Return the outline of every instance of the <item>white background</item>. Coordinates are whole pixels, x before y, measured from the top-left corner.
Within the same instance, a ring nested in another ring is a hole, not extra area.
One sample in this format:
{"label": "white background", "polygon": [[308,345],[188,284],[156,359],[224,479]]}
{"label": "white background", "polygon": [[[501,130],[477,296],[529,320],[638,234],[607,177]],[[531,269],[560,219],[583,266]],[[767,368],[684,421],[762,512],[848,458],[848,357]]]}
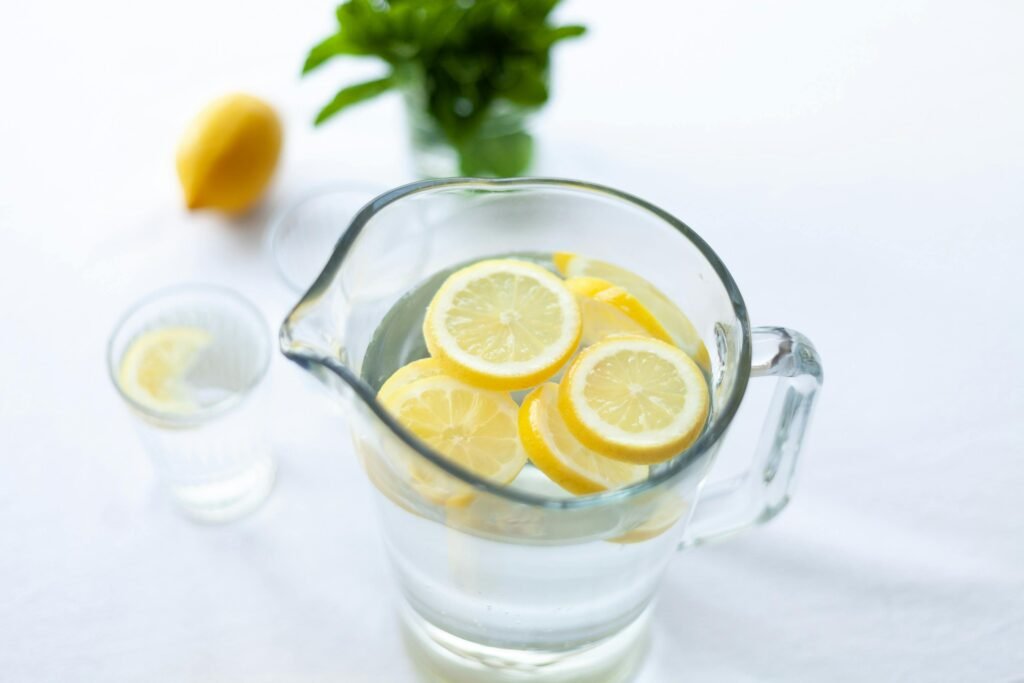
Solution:
{"label": "white background", "polygon": [[[755,324],[789,324],[813,338],[825,361],[826,381],[796,501],[776,523],[734,542],[680,556],[667,573],[656,615],[654,648],[640,681],[1024,681],[1024,305],[1024,40],[1024,5],[1014,2],[591,2],[569,2],[560,16],[592,25],[587,39],[558,49],[554,99],[538,129],[544,143],[537,172],[605,182],[653,200],[687,221],[720,253],[740,284]],[[206,529],[181,520],[160,496],[151,468],[104,373],[104,341],[118,314],[136,298],[162,284],[198,280],[229,284],[259,302],[275,328],[292,298],[274,278],[258,241],[266,216],[308,184],[349,177],[392,185],[411,179],[399,101],[394,96],[360,107],[315,132],[308,122],[340,83],[378,71],[373,63],[338,63],[301,82],[297,76],[306,48],[333,27],[330,1],[4,2],[0,15],[0,681],[412,681],[412,672],[400,653],[390,580],[379,549],[366,485],[338,421],[281,357],[273,366],[269,385],[279,412],[272,425],[282,464],[280,484],[264,509],[236,525]],[[287,148],[274,193],[265,209],[239,224],[183,212],[173,171],[173,148],[189,117],[208,99],[238,88],[272,99],[287,122]],[[746,407],[734,438],[745,445],[757,431],[756,410]]]}

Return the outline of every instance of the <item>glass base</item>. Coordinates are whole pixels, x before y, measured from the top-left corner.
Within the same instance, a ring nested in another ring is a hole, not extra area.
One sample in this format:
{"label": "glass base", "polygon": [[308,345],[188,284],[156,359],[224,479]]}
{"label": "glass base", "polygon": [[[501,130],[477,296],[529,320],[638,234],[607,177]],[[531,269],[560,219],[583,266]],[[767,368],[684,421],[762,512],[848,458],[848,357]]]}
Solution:
{"label": "glass base", "polygon": [[272,458],[268,457],[254,464],[239,474],[229,479],[200,484],[183,486],[172,486],[171,495],[181,511],[192,520],[205,523],[222,523],[235,520],[252,512],[266,500],[273,487],[276,477],[276,467]]}
{"label": "glass base", "polygon": [[408,652],[417,670],[424,680],[433,683],[623,683],[631,679],[643,661],[649,647],[649,609],[623,630],[609,638],[574,649],[562,651],[525,650],[500,648],[469,641],[446,632],[427,622],[406,605],[401,608],[402,630]]}

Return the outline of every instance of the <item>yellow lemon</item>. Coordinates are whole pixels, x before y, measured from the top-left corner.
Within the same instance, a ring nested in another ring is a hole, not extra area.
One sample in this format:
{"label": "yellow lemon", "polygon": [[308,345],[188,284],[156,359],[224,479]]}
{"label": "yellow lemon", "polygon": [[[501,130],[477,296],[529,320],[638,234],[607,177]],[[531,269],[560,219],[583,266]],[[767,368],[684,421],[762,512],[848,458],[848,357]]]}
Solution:
{"label": "yellow lemon", "polygon": [[581,312],[575,297],[557,276],[536,264],[514,259],[496,259],[482,261],[459,270],[448,277],[429,304],[423,327],[424,337],[431,355],[438,359],[447,373],[470,384],[493,390],[513,390],[531,387],[553,376],[577,349],[581,333]]}
{"label": "yellow lemon", "polygon": [[272,177],[282,146],[282,126],[274,109],[260,99],[244,94],[234,94],[217,99],[206,107],[190,125],[177,150],[177,170],[188,209],[210,208],[232,213],[243,212],[260,198]]}
{"label": "yellow lemon", "polygon": [[519,434],[531,462],[554,482],[566,490],[577,495],[589,494],[624,487],[646,479],[648,472],[647,466],[626,463],[601,456],[580,443],[568,429],[557,407],[558,385],[546,382],[528,395],[519,410]]}
{"label": "yellow lemon", "polygon": [[186,375],[195,364],[201,350],[211,343],[211,335],[204,329],[185,326],[173,326],[151,330],[143,333],[133,340],[121,358],[118,375],[118,385],[125,394],[139,404],[158,412],[181,414],[187,413],[197,408],[185,382]]}
{"label": "yellow lemon", "polygon": [[556,268],[566,277],[590,276],[603,279],[622,288],[640,302],[670,335],[672,341],[686,352],[707,372],[710,368],[710,356],[694,325],[676,304],[651,283],[629,270],[606,262],[567,252],[557,252],[553,258]]}
{"label": "yellow lemon", "polygon": [[[516,477],[528,459],[518,436],[518,406],[507,393],[490,391],[469,386],[449,376],[436,375],[417,380],[384,394],[382,400],[398,421],[438,453],[472,473],[497,485],[506,485]],[[464,483],[414,455],[408,462],[411,484],[433,502],[449,505],[465,505],[472,496],[472,490]]]}
{"label": "yellow lemon", "polygon": [[709,411],[709,393],[703,374],[693,359],[677,347],[655,339],[642,337],[612,337],[583,350],[570,366],[559,386],[559,408],[570,430],[583,444],[605,456],[633,463],[652,464],[672,458],[696,440],[702,430]]}

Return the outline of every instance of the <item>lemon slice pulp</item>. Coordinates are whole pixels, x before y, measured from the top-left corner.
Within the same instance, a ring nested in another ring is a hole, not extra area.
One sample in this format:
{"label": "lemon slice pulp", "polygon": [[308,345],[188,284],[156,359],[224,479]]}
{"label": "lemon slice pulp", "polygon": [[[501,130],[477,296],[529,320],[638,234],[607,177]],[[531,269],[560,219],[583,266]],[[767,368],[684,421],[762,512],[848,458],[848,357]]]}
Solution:
{"label": "lemon slice pulp", "polygon": [[185,326],[172,326],[147,331],[135,338],[122,356],[118,373],[118,384],[126,395],[144,407],[163,413],[185,414],[197,410],[198,406],[185,380],[190,369],[194,366],[201,350],[211,344],[211,336],[205,329]]}
{"label": "lemon slice pulp", "polygon": [[[527,457],[518,435],[518,407],[508,394],[471,387],[456,379],[443,375],[436,375],[414,381],[384,395],[382,400],[399,422],[441,455],[472,473],[497,485],[506,485],[514,479],[526,463]],[[471,489],[459,480],[416,455],[408,462],[412,485],[433,501],[443,504],[460,505],[472,496]]]}
{"label": "lemon slice pulp", "polygon": [[557,276],[537,265],[514,259],[498,259],[479,262],[453,273],[440,288],[429,305],[424,322],[424,336],[428,348],[447,373],[470,384],[493,390],[513,390],[531,387],[551,377],[576,350],[581,335],[581,314],[576,299]]}
{"label": "lemon slice pulp", "polygon": [[524,400],[519,412],[519,432],[526,451],[534,465],[565,490],[578,495],[589,494],[628,486],[643,480],[648,476],[648,467],[618,461],[599,455],[579,442],[568,429],[557,407],[558,385],[551,383],[545,383],[536,389]]}
{"label": "lemon slice pulp", "polygon": [[655,286],[640,276],[624,268],[606,262],[567,252],[558,252],[552,257],[557,269],[568,278],[586,276],[600,278],[624,289],[644,306],[670,336],[672,341],[686,352],[706,371],[710,368],[710,356],[694,325],[678,306]]}
{"label": "lemon slice pulp", "polygon": [[582,351],[569,368],[559,387],[559,408],[571,432],[585,445],[603,455],[628,462],[649,464],[664,461],[680,453],[699,436],[708,414],[709,399],[707,386],[698,364],[679,348],[656,339],[637,337],[612,337]]}

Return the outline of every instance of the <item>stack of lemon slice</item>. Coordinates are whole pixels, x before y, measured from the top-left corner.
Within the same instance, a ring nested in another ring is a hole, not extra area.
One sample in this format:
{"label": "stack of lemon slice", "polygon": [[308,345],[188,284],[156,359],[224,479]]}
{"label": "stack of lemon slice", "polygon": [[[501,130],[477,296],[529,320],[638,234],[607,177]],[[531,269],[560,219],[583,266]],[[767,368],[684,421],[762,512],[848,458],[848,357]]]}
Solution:
{"label": "stack of lemon slice", "polygon": [[[615,265],[560,252],[553,261],[564,279],[537,264],[515,259],[484,260],[452,273],[437,292],[426,311],[423,333],[431,357],[413,362],[395,372],[380,389],[378,399],[413,433],[461,468],[501,486],[510,483],[528,461],[562,488],[579,496],[636,484],[648,477],[648,465],[672,458],[687,448],[701,434],[709,409],[708,389],[702,370],[710,366],[707,351],[687,317],[661,292],[638,276]],[[467,492],[440,484],[441,475],[416,466],[410,480],[433,500],[452,504],[465,504]],[[509,391],[533,389],[518,406]],[[562,372],[560,383],[550,381]]]}
{"label": "stack of lemon slice", "polygon": [[603,279],[623,289],[637,301],[643,317],[655,319],[668,335],[667,339],[657,334],[652,336],[671,342],[683,350],[707,372],[710,368],[710,358],[706,347],[692,322],[675,303],[653,285],[638,275],[616,265],[572,253],[558,252],[552,258],[560,273],[569,278],[588,277]]}

